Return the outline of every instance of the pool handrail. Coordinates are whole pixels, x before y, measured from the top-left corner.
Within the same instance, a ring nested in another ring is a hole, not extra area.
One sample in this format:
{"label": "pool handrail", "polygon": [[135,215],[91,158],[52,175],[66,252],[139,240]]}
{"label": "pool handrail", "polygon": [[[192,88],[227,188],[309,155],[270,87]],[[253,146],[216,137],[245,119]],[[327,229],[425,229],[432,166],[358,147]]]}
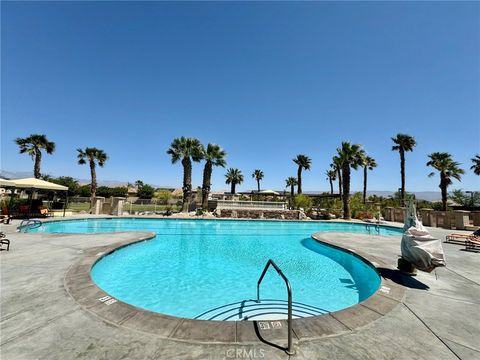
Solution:
{"label": "pool handrail", "polygon": [[275,263],[272,259],[269,259],[265,266],[263,271],[257,283],[257,302],[260,302],[260,285],[268,269],[269,269],[270,265],[274,267],[274,268],[284,281],[286,285],[288,294],[288,342],[286,350],[285,350],[288,355],[292,355],[296,352],[293,350],[292,343],[292,293],[291,286],[289,281],[282,271]]}
{"label": "pool handrail", "polygon": [[27,230],[35,228],[40,227],[43,225],[42,221],[34,219],[23,219],[20,224],[17,228],[18,231],[21,232],[27,232]]}

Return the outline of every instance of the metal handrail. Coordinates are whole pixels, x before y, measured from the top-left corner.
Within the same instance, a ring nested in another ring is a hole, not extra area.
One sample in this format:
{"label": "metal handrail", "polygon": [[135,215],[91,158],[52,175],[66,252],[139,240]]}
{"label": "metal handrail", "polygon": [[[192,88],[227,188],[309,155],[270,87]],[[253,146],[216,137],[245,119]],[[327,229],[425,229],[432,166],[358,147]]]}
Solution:
{"label": "metal handrail", "polygon": [[257,283],[257,302],[260,302],[260,285],[270,265],[274,267],[274,268],[284,281],[286,285],[288,294],[288,343],[286,351],[287,355],[293,355],[294,351],[292,347],[292,293],[291,286],[289,281],[282,271],[275,263],[272,259],[269,259]]}
{"label": "metal handrail", "polygon": [[374,228],[377,234],[380,234],[380,226],[377,224],[365,224],[366,229],[370,235],[371,233],[372,226]]}
{"label": "metal handrail", "polygon": [[20,224],[17,228],[20,232],[23,230],[25,232],[29,229],[40,227],[43,225],[42,221],[34,219],[24,219],[26,220],[22,220]]}

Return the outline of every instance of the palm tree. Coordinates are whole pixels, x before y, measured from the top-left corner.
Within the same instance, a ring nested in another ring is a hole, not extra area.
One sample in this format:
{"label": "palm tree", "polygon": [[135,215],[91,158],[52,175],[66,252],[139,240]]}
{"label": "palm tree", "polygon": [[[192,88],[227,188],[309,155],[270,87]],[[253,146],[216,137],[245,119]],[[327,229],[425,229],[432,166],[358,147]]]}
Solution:
{"label": "palm tree", "polygon": [[294,196],[294,187],[299,184],[298,183],[297,178],[293,177],[289,177],[284,181],[286,181],[286,185],[287,187],[290,186],[290,193],[292,200]]}
{"label": "palm tree", "polygon": [[55,143],[48,140],[45,134],[33,134],[25,138],[17,138],[15,141],[19,148],[21,153],[26,153],[31,156],[34,161],[34,177],[38,179],[41,177],[41,168],[42,150],[45,150],[47,154],[52,154],[55,150]]}
{"label": "palm tree", "polygon": [[226,184],[231,184],[231,195],[235,194],[235,189],[237,184],[241,184],[244,180],[243,176],[240,170],[235,168],[229,168],[226,175]]}
{"label": "palm tree", "polygon": [[[452,183],[452,178],[461,181],[461,175],[465,173],[464,170],[459,167],[460,163],[454,161],[451,154],[444,152],[435,152],[427,156],[431,159],[425,164],[432,167],[440,173],[440,182],[439,186],[441,190],[442,198],[442,203],[443,211],[447,211],[447,197],[448,195],[447,190],[448,186]],[[434,175],[434,171],[428,175],[430,177]]]}
{"label": "palm tree", "polygon": [[257,183],[257,189],[259,193],[260,191],[260,181],[264,178],[264,174],[262,170],[256,169],[252,174],[252,178],[256,178],[255,179]]}
{"label": "palm tree", "polygon": [[475,157],[471,159],[471,160],[473,164],[470,168],[472,170],[473,170],[475,174],[480,176],[480,155],[476,154]]}
{"label": "palm tree", "polygon": [[330,192],[332,196],[334,192],[333,185],[333,181],[335,181],[337,177],[337,173],[335,170],[331,169],[329,170],[327,170],[325,174],[328,177],[326,178],[329,182],[331,191]]}
{"label": "palm tree", "polygon": [[367,176],[368,170],[373,170],[377,165],[375,159],[369,156],[365,156],[363,164],[364,170],[363,168],[364,173],[363,194],[363,202],[365,205],[366,201],[367,183]]}
{"label": "palm tree", "polygon": [[342,198],[342,177],[341,170],[342,166],[340,158],[337,156],[333,156],[332,160],[332,164],[330,164],[331,168],[335,171],[336,171],[338,180],[339,194],[340,198]]}
{"label": "palm tree", "polygon": [[351,171],[352,167],[355,171],[360,166],[362,166],[364,161],[365,153],[361,146],[357,144],[352,144],[349,142],[342,142],[341,147],[337,149],[338,157],[342,165],[343,191],[343,205],[344,219],[351,219],[350,206],[350,183]]}
{"label": "palm tree", "polygon": [[392,147],[392,151],[398,151],[400,155],[401,179],[401,189],[400,193],[402,204],[402,206],[405,199],[405,152],[412,151],[416,144],[416,140],[410,135],[400,133],[390,139],[396,144]]}
{"label": "palm tree", "polygon": [[192,200],[192,161],[197,162],[202,160],[204,153],[204,148],[198,139],[194,138],[187,138],[182,136],[173,140],[167,152],[171,157],[172,164],[176,163],[180,160],[183,167],[183,193],[182,212],[188,212],[188,207]]}
{"label": "palm tree", "polygon": [[103,167],[108,158],[107,154],[103,150],[95,148],[96,147],[90,148],[88,147],[84,149],[79,148],[77,149],[78,153],[77,157],[78,159],[78,164],[82,165],[88,162],[90,167],[91,177],[91,196],[92,198],[96,196],[97,185],[96,172],[96,163],[101,167]]}
{"label": "palm tree", "polygon": [[295,159],[293,159],[294,163],[298,165],[297,178],[298,185],[297,189],[297,193],[300,194],[302,193],[302,177],[301,177],[303,169],[308,170],[310,169],[311,164],[311,160],[308,156],[301,154],[299,154]]}
{"label": "palm tree", "polygon": [[225,158],[227,154],[219,145],[209,143],[203,155],[206,162],[205,163],[203,174],[202,195],[202,206],[203,210],[208,211],[208,199],[211,187],[211,178],[212,174],[213,166],[225,167],[226,163]]}

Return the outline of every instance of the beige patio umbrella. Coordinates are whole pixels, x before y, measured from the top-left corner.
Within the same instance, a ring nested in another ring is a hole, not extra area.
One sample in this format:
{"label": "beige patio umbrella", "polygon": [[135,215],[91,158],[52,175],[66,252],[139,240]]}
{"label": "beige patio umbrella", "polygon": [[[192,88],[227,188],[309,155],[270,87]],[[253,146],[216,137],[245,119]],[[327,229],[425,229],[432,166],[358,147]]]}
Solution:
{"label": "beige patio umbrella", "polygon": [[2,188],[9,187],[15,187],[15,182],[13,181],[1,178],[0,179],[0,187],[4,187]]}
{"label": "beige patio umbrella", "polygon": [[[61,191],[65,191],[65,200],[63,208],[63,216],[65,216],[65,212],[66,208],[68,187],[43,180],[34,178],[25,178],[23,179],[16,179],[11,181],[14,182],[16,188],[24,189],[37,190],[44,190]],[[32,202],[32,196],[30,193],[29,198],[29,216],[30,218],[30,213]]]}
{"label": "beige patio umbrella", "polygon": [[57,184],[43,180],[34,178],[25,178],[21,179],[10,180],[16,185],[13,185],[17,188],[38,189],[45,190],[64,191],[68,191],[68,187]]}

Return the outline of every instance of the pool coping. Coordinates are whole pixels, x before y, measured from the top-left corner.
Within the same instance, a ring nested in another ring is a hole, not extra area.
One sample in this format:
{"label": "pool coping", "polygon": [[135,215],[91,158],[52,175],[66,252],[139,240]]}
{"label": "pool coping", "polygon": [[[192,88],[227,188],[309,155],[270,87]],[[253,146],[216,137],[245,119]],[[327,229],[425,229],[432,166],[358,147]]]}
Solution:
{"label": "pool coping", "polygon": [[[105,215],[93,215],[89,216],[76,216],[65,218],[36,218],[31,220],[39,220],[43,223],[60,222],[98,220],[127,219],[164,220],[171,221],[181,220],[204,221],[242,221],[249,222],[247,221],[258,222],[286,222],[293,223],[291,222],[306,223],[334,223],[343,224],[348,223],[375,227],[376,226],[397,230],[402,229],[403,224],[396,225],[392,224],[385,224],[365,221],[354,219],[346,220],[342,219],[322,220],[304,219],[306,220],[290,219],[253,219],[245,218],[207,217],[187,217],[189,216],[181,217],[168,217],[156,215],[147,215],[141,216],[127,215],[123,216]],[[71,233],[54,233],[57,234],[73,234]],[[20,231],[21,227],[17,227],[17,231]]]}
{"label": "pool coping", "polygon": [[[152,239],[157,235],[152,232],[136,232],[139,234],[134,239],[121,241],[105,246],[94,247],[85,251],[84,256],[70,267],[64,277],[64,286],[67,292],[83,309],[109,323],[116,326],[153,335],[172,340],[195,343],[246,344],[264,342],[280,342],[285,345],[287,337],[287,320],[230,321],[198,320],[176,317],[139,308],[114,298],[97,286],[90,277],[90,270],[101,258],[123,247]],[[351,333],[380,319],[401,303],[405,294],[405,288],[397,282],[385,275],[392,268],[382,261],[364,252],[343,247],[330,240],[337,234],[353,234],[337,232],[319,232],[311,235],[314,240],[354,255],[379,272],[381,283],[375,294],[358,304],[332,313],[293,320],[294,342],[334,336]]]}

